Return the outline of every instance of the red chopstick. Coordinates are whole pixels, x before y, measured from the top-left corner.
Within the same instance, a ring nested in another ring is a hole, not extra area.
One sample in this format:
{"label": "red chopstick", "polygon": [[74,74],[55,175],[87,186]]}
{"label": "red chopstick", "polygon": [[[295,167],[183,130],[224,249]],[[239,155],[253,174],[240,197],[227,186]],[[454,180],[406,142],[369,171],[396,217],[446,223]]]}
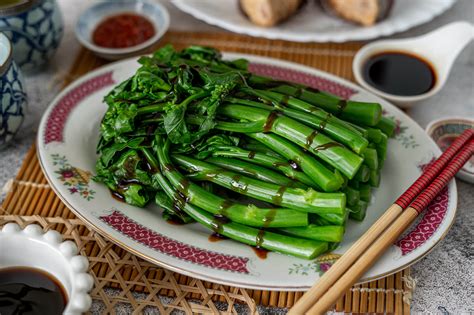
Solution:
{"label": "red chopstick", "polygon": [[431,183],[448,162],[452,159],[459,150],[468,142],[470,138],[474,136],[474,129],[466,129],[462,134],[455,139],[455,140],[439,158],[431,164],[415,182],[394,202],[402,208],[407,208],[416,196]]}
{"label": "red chopstick", "polygon": [[415,219],[441,191],[470,158],[474,153],[474,139],[471,139],[454,157],[435,179],[429,185],[392,224],[366,249],[361,257],[347,269],[343,275],[339,277],[329,289],[317,300],[313,299],[314,305],[309,309],[308,314],[322,314],[334,304],[336,300],[354,284],[378,259],[385,251],[410,225]]}
{"label": "red chopstick", "polygon": [[359,238],[352,246],[331,268],[307,293],[302,296],[289,312],[291,314],[301,314],[307,311],[313,305],[315,300],[319,299],[343,274],[364,252],[367,248],[372,243],[399,217],[403,210],[408,207],[413,200],[433,181],[440,172],[466,144],[470,139],[474,137],[474,129],[468,129],[461,134],[438,159],[428,166],[422,174],[385,212],[369,229],[366,233]]}

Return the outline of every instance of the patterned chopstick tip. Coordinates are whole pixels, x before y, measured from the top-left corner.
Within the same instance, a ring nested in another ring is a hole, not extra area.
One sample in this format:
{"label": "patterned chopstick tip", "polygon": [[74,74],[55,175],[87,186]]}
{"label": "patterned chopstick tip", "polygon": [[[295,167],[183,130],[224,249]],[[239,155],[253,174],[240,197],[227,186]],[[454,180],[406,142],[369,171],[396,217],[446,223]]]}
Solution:
{"label": "patterned chopstick tip", "polygon": [[453,159],[446,167],[436,179],[421,193],[411,205],[418,213],[421,213],[428,205],[439,193],[445,185],[449,184],[448,183],[470,158],[474,152],[474,140],[471,140]]}
{"label": "patterned chopstick tip", "polygon": [[438,159],[432,163],[414,183],[397,199],[395,203],[405,210],[410,204],[416,197],[418,195],[434,180],[436,176],[443,168],[464,145],[474,136],[474,129],[467,129],[458,137],[456,139]]}

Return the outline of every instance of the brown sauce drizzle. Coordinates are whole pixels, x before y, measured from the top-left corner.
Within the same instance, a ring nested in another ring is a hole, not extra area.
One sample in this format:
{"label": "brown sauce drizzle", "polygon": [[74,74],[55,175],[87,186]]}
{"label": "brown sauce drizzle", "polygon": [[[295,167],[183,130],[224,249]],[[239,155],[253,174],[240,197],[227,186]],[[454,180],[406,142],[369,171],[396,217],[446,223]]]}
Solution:
{"label": "brown sauce drizzle", "polygon": [[305,90],[305,88],[301,87],[297,89],[294,95],[295,98],[299,98],[303,93]]}
{"label": "brown sauce drizzle", "polygon": [[188,179],[184,178],[182,178],[179,183],[180,187],[180,191],[184,196],[184,198],[187,198],[189,188],[190,184],[190,181]]}
{"label": "brown sauce drizzle", "polygon": [[137,179],[133,178],[131,179],[122,179],[120,180],[118,186],[119,184],[119,187],[125,188],[129,185],[132,184],[136,184],[141,182]]}
{"label": "brown sauce drizzle", "polygon": [[190,181],[185,178],[182,178],[179,183],[180,187],[176,191],[174,195],[174,197],[173,208],[178,211],[183,211],[182,209],[189,200],[188,193],[190,182]]}
{"label": "brown sauce drizzle", "polygon": [[277,213],[277,209],[275,208],[271,209],[270,208],[263,220],[264,224],[263,228],[267,228],[274,220]]}
{"label": "brown sauce drizzle", "polygon": [[172,225],[176,225],[181,226],[179,225],[184,225],[184,223],[183,222],[178,220],[179,219],[176,219],[170,218],[166,220],[167,223]]}
{"label": "brown sauce drizzle", "polygon": [[275,196],[272,197],[272,203],[276,205],[281,205],[282,201],[282,198],[284,193],[288,187],[286,186],[280,186]]}
{"label": "brown sauce drizzle", "polygon": [[286,167],[288,166],[295,170],[297,170],[299,169],[299,165],[294,161],[292,160],[288,160],[288,162],[273,162],[272,165],[274,167]]}
{"label": "brown sauce drizzle", "polygon": [[278,113],[274,111],[272,111],[267,118],[267,119],[263,127],[263,132],[269,132],[272,128],[274,123],[278,116]]}
{"label": "brown sauce drizzle", "polygon": [[240,181],[241,177],[241,175],[237,174],[233,176],[232,179],[233,181],[238,182]]}
{"label": "brown sauce drizzle", "polygon": [[[261,248],[262,245],[264,241],[264,237],[266,230],[274,219],[276,215],[277,211],[277,209],[270,209],[265,216],[263,220],[264,223],[262,227],[259,231],[256,237],[256,245],[254,248],[254,250],[259,258],[264,259],[265,259],[267,255],[265,254],[269,251]],[[283,186],[281,186],[285,188],[287,187]]]}
{"label": "brown sauce drizzle", "polygon": [[328,113],[325,118],[321,121],[318,127],[318,130],[314,130],[307,138],[306,140],[305,149],[308,150],[311,146],[313,142],[315,137],[322,131],[325,129],[328,122],[328,120],[333,116],[329,113]]}
{"label": "brown sauce drizzle", "polygon": [[221,234],[222,234],[224,225],[230,222],[230,220],[226,217],[222,215],[218,214],[217,213],[214,217],[213,221],[211,223],[211,227],[214,232],[214,233]]}
{"label": "brown sauce drizzle", "polygon": [[279,105],[283,108],[288,106],[288,103],[290,99],[290,96],[288,95],[284,95],[281,100],[278,104]]}
{"label": "brown sauce drizzle", "polygon": [[256,152],[254,151],[250,151],[248,155],[249,160],[250,159],[254,159],[254,158],[256,154]]}
{"label": "brown sauce drizzle", "polygon": [[164,165],[164,170],[170,172],[171,172],[176,170],[173,164],[169,163],[168,163]]}
{"label": "brown sauce drizzle", "polygon": [[150,173],[155,174],[159,172],[159,169],[154,167],[145,159],[145,164],[149,172],[152,172]]}
{"label": "brown sauce drizzle", "polygon": [[305,150],[308,150],[311,146],[315,138],[319,133],[319,131],[315,129],[306,139],[305,148]]}
{"label": "brown sauce drizzle", "polygon": [[342,147],[344,146],[336,142],[328,142],[330,143],[323,144],[318,146],[314,148],[314,151],[317,152],[321,151],[326,150],[332,147]]}
{"label": "brown sauce drizzle", "polygon": [[320,131],[324,131],[325,128],[328,122],[328,121],[332,116],[329,112],[324,119],[324,121],[323,119],[319,125],[319,127]]}
{"label": "brown sauce drizzle", "polygon": [[248,168],[243,168],[242,171],[247,174],[250,175],[254,176],[258,175],[256,171]]}
{"label": "brown sauce drizzle", "polygon": [[184,199],[182,199],[180,194],[175,194],[175,196],[172,207],[177,211],[181,211],[185,204],[186,203]]}
{"label": "brown sauce drizzle", "polygon": [[316,88],[308,87],[304,90],[315,93],[321,93],[321,90],[320,90]]}
{"label": "brown sauce drizzle", "polygon": [[264,239],[265,229],[262,227],[259,231],[256,237],[256,246],[254,247],[258,248],[261,248],[261,246],[263,243]]}
{"label": "brown sauce drizzle", "polygon": [[340,99],[337,105],[338,111],[339,112],[335,115],[338,116],[344,111],[347,106],[347,100],[343,99]]}
{"label": "brown sauce drizzle", "polygon": [[227,239],[228,239],[228,238],[222,235],[217,233],[212,233],[214,234],[209,235],[208,240],[211,242],[216,242],[221,241]]}
{"label": "brown sauce drizzle", "polygon": [[220,206],[219,209],[219,214],[226,216],[227,216],[227,214],[226,210],[232,206],[233,204],[234,203],[230,200],[224,200]]}
{"label": "brown sauce drizzle", "polygon": [[228,219],[227,214],[227,209],[233,205],[233,202],[229,200],[224,200],[220,206],[219,205],[219,210],[217,214],[214,215],[214,219],[211,223],[211,227],[214,232],[218,234],[222,234],[223,228],[224,225],[230,222],[230,219]]}
{"label": "brown sauce drizzle", "polygon": [[123,165],[126,171],[126,177],[131,178],[135,176],[135,169],[134,160],[129,157],[128,157],[124,163]]}
{"label": "brown sauce drizzle", "polygon": [[261,259],[266,259],[267,257],[267,255],[269,251],[265,249],[261,248],[253,247],[253,246],[251,247],[257,256],[258,257]]}
{"label": "brown sauce drizzle", "polygon": [[110,191],[110,192],[113,198],[118,201],[123,202],[125,202],[125,197],[121,194],[115,191],[111,190]]}

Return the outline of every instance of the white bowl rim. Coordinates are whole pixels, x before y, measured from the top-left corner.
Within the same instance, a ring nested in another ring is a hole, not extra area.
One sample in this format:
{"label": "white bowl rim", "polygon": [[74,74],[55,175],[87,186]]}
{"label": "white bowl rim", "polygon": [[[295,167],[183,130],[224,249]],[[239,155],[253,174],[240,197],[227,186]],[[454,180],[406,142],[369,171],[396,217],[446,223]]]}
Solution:
{"label": "white bowl rim", "polygon": [[[61,234],[54,230],[44,232],[42,227],[37,224],[29,224],[22,229],[17,223],[10,222],[0,227],[0,239],[7,236],[11,236],[20,237],[35,243],[52,249],[64,258],[65,264],[69,272],[69,276],[71,284],[70,292],[66,291],[66,287],[54,273],[46,270],[49,273],[57,279],[67,294],[68,300],[63,313],[70,315],[79,315],[90,309],[92,301],[88,293],[92,288],[94,282],[92,276],[87,272],[89,264],[86,258],[77,253],[77,246],[71,241],[63,241]],[[0,269],[15,267],[17,266],[0,266]],[[28,264],[16,267],[30,267]],[[23,258],[26,262],[28,259],[27,254]]]}
{"label": "white bowl rim", "polygon": [[[104,2],[100,2],[88,8],[80,15],[75,27],[75,34],[80,43],[89,49],[102,55],[124,55],[140,51],[147,48],[155,43],[163,37],[163,36],[169,28],[170,18],[168,10],[160,3],[156,2],[152,2],[145,0],[141,0],[140,2],[156,7],[163,15],[163,27],[158,28],[155,20],[147,19],[154,25],[156,32],[151,38],[140,44],[134,46],[123,48],[107,48],[99,46],[88,40],[79,32],[79,24],[82,18],[91,10],[98,5],[102,4]],[[116,2],[110,2],[110,4],[115,6],[120,5],[120,3],[125,1],[118,1]],[[131,11],[123,10],[123,12],[129,12]],[[104,18],[109,15],[103,15]],[[118,11],[113,13],[116,14]]]}
{"label": "white bowl rim", "polygon": [[433,120],[434,121],[429,122],[425,129],[430,138],[435,128],[441,125],[442,125],[454,122],[461,122],[470,123],[474,125],[474,118],[469,117],[453,116],[447,116],[449,117],[445,117]]}
{"label": "white bowl rim", "polygon": [[[463,123],[472,124],[474,129],[474,118],[472,117],[449,116],[431,121],[426,127],[425,130],[429,137],[432,138],[437,145],[437,141],[433,137],[433,133],[437,127],[456,122]],[[465,171],[463,166],[459,171],[458,176],[460,175],[461,178],[474,184],[474,176],[470,173]]]}

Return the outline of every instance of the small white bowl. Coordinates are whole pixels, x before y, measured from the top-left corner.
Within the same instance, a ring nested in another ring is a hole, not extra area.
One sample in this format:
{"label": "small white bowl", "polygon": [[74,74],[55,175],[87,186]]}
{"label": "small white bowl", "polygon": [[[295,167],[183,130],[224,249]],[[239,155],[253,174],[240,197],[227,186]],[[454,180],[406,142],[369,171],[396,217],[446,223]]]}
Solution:
{"label": "small white bowl", "polygon": [[[426,128],[428,134],[440,148],[443,152],[450,145],[453,139],[461,134],[465,130],[470,128],[474,130],[474,119],[461,117],[447,117],[430,122]],[[474,184],[474,157],[471,158],[458,173],[456,176],[460,179]]]}
{"label": "small white bowl", "polygon": [[63,313],[69,315],[79,315],[87,311],[91,306],[92,300],[88,293],[91,289],[93,285],[93,279],[87,272],[89,264],[87,258],[79,255],[77,247],[73,242],[69,241],[62,242],[62,236],[56,231],[49,231],[44,234],[41,227],[35,224],[29,225],[22,230],[19,225],[13,223],[9,223],[0,228],[0,269],[12,267],[27,267],[39,269],[47,272],[53,276],[59,281],[66,292],[68,302]]}
{"label": "small white bowl", "polygon": [[[429,33],[418,37],[401,39],[391,39],[376,41],[366,45],[358,51],[353,60],[353,71],[356,81],[363,87],[369,91],[390,101],[402,108],[409,108],[418,102],[426,99],[438,93],[444,85],[447,79],[452,66],[456,58],[466,45],[470,43],[474,37],[474,26],[468,22],[461,21],[451,23]],[[436,77],[436,81],[434,87],[427,92],[419,95],[411,96],[403,96],[386,93],[375,88],[364,80],[362,73],[365,64],[372,56],[385,52],[403,52],[421,57],[433,66]]]}
{"label": "small white bowl", "polygon": [[[159,41],[169,28],[169,14],[166,8],[157,2],[120,0],[108,1],[100,2],[90,7],[84,12],[80,16],[75,28],[75,34],[80,43],[99,56],[105,59],[112,60],[116,60],[146,53],[154,45]],[[144,16],[155,26],[155,35],[143,43],[131,47],[123,48],[106,48],[94,44],[92,40],[92,34],[98,24],[108,17],[114,15],[123,13],[132,13]]]}

